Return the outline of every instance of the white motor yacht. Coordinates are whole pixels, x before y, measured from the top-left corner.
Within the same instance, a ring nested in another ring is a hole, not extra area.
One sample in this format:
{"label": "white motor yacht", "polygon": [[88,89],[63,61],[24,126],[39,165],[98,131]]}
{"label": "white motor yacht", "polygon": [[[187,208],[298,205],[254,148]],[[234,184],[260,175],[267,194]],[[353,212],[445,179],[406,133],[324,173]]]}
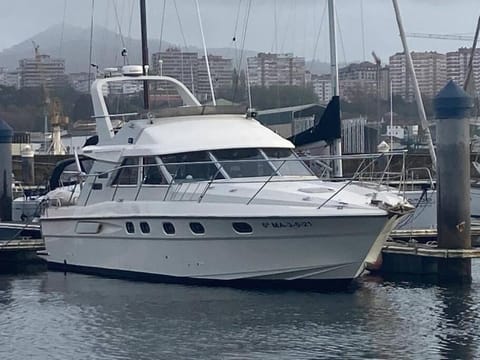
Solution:
{"label": "white motor yacht", "polygon": [[[47,250],[44,256],[52,268],[102,274],[185,282],[253,282],[269,281],[297,283],[324,280],[349,281],[362,274],[366,257],[376,253],[406,205],[402,198],[392,194],[379,193],[344,181],[332,182],[319,180],[293,152],[293,144],[260,124],[250,113],[226,111],[223,107],[202,106],[184,85],[175,79],[163,76],[141,75],[141,66],[138,77],[122,76],[96,80],[91,88],[97,127],[98,144],[84,147],[82,154],[94,160],[78,197],[47,208],[41,222]],[[158,81],[176,89],[183,102],[180,108],[147,112],[115,129],[111,120],[119,115],[109,113],[103,92],[108,85],[132,79],[141,83]]]}

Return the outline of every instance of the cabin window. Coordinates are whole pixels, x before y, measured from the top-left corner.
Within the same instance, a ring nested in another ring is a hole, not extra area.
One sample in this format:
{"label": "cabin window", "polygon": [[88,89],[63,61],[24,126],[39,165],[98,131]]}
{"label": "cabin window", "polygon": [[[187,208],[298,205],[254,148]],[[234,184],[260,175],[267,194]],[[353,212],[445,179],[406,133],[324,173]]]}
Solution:
{"label": "cabin window", "polygon": [[165,165],[173,180],[179,181],[223,179],[223,176],[211,159],[206,151],[199,151],[197,152],[193,152],[165,155],[161,156],[162,161]]}
{"label": "cabin window", "polygon": [[120,167],[117,171],[113,181],[112,180],[112,185],[136,185],[138,178],[138,170],[139,158],[129,157],[124,159]]}
{"label": "cabin window", "polygon": [[201,223],[195,222],[189,223],[191,231],[195,234],[203,234],[205,233],[205,229],[203,225]]}
{"label": "cabin window", "polygon": [[173,224],[169,222],[164,222],[163,225],[164,232],[169,235],[171,235],[175,234],[175,228]]}
{"label": "cabin window", "polygon": [[140,227],[141,231],[143,234],[147,234],[150,233],[150,227],[148,223],[146,222],[140,222]]}
{"label": "cabin window", "polygon": [[258,177],[271,176],[274,172],[274,170],[263,156],[258,149],[248,148],[243,149],[232,149],[211,151],[222,166],[226,172],[231,178],[252,177]]}
{"label": "cabin window", "polygon": [[126,230],[127,233],[131,234],[135,233],[135,228],[133,223],[131,222],[126,222],[125,226]]}
{"label": "cabin window", "polygon": [[237,233],[242,233],[244,234],[253,232],[252,226],[250,224],[243,222],[236,222],[232,223],[232,226]]}
{"label": "cabin window", "polygon": [[281,148],[270,148],[268,149],[263,149],[266,155],[273,165],[277,171],[278,175],[289,176],[311,176],[312,173],[307,167],[302,160],[301,160],[295,155],[291,149]]}
{"label": "cabin window", "polygon": [[167,184],[167,182],[163,176],[158,165],[155,157],[143,157],[143,184],[154,185]]}

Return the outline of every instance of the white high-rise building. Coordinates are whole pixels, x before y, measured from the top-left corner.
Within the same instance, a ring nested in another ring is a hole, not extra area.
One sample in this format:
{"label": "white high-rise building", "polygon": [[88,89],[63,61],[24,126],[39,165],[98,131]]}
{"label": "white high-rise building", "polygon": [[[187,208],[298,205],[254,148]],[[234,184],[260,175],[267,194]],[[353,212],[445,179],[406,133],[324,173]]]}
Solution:
{"label": "white high-rise building", "polygon": [[333,94],[332,92],[331,79],[330,75],[320,75],[312,74],[311,81],[313,88],[314,92],[317,96],[320,103],[327,104],[331,99]]}
{"label": "white high-rise building", "polygon": [[[212,83],[214,90],[221,88],[231,88],[233,81],[233,66],[232,59],[227,59],[220,56],[208,55],[209,64],[212,81]],[[204,55],[199,61],[198,66],[198,75],[197,96],[203,100],[211,100],[211,91],[205,59]]]}
{"label": "white high-rise building", "polygon": [[[463,86],[466,78],[471,51],[471,49],[467,48],[459,48],[458,51],[453,52],[449,52],[446,54],[447,70],[447,78],[455,81],[459,86]],[[472,74],[471,80],[473,80],[474,87],[477,95],[480,94],[480,49],[476,49],[473,59]]]}
{"label": "white high-rise building", "polygon": [[[445,86],[447,79],[446,55],[435,52],[412,52],[411,54],[415,72],[421,93],[428,98],[434,98],[441,89]],[[392,83],[393,94],[402,96],[406,101],[414,101],[414,94],[413,83],[408,71],[404,52],[390,56],[390,76]]]}
{"label": "white high-rise building", "polygon": [[34,58],[27,58],[19,61],[20,87],[39,87],[44,86],[47,88],[63,87],[67,82],[67,76],[65,73],[65,59],[52,58],[48,55],[39,54],[37,50]]}
{"label": "white high-rise building", "polygon": [[177,48],[170,48],[165,51],[154,53],[152,57],[151,73],[154,74],[172,77],[180,81],[195,94],[196,93],[198,70],[198,52],[185,52]]}
{"label": "white high-rise building", "polygon": [[247,59],[248,72],[250,85],[253,86],[262,86],[266,87],[275,86],[305,86],[305,59],[302,57],[294,57],[293,54],[284,54],[258,53],[256,57],[251,57]]}

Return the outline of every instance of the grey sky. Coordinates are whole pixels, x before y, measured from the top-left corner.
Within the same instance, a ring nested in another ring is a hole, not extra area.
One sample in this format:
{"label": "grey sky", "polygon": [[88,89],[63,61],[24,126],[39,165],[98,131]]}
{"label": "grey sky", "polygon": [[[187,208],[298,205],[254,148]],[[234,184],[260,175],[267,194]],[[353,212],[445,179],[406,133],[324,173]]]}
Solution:
{"label": "grey sky", "polygon": [[[326,0],[253,0],[247,30],[245,47],[252,50],[265,51],[293,52],[297,55],[328,61],[328,31],[326,15],[322,18]],[[374,49],[383,61],[388,61],[388,56],[402,50],[391,0],[337,0],[337,11],[340,31],[338,45],[339,61],[363,60],[361,7],[363,3],[365,58],[371,60],[370,52]],[[62,23],[64,7],[66,2],[65,22],[88,29],[90,22],[91,0],[0,0],[0,5],[3,10],[0,14],[0,49],[7,48],[52,25]],[[454,34],[473,34],[477,19],[480,14],[480,0],[398,0],[407,32]],[[232,40],[238,13],[236,37],[240,47],[248,0],[199,0],[208,47],[228,47],[233,45]],[[138,0],[95,0],[95,24],[117,30],[115,4],[123,33],[138,38]],[[175,0],[187,44],[200,46],[201,42],[194,0]],[[410,50],[436,50],[442,52],[454,50],[461,46],[470,46],[470,42],[409,38]],[[166,17],[163,36],[165,40],[183,45],[183,40],[173,0],[167,0]],[[163,0],[147,0],[150,38],[159,38],[163,4]],[[316,55],[313,54],[316,36],[320,28],[320,35]],[[133,18],[129,13],[133,7]]]}

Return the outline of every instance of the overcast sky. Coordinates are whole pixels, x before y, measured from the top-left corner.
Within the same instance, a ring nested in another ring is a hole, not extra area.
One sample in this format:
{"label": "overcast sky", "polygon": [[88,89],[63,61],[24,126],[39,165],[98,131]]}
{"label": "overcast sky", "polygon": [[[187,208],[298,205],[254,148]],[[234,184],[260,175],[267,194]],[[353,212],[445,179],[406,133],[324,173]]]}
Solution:
{"label": "overcast sky", "polygon": [[[297,55],[328,62],[328,32],[327,17],[324,13],[327,0],[252,0],[246,29],[245,48],[258,51],[293,52]],[[393,6],[391,0],[337,0],[336,5],[338,20],[338,47],[339,61],[371,60],[370,54],[373,49],[385,63],[389,56],[402,49],[395,20]],[[67,23],[89,29],[91,16],[91,0],[0,0],[0,49],[5,49],[55,24]],[[398,0],[406,32],[444,34],[473,34],[480,11],[480,0]],[[240,49],[249,0],[199,0],[208,47],[233,47],[232,36],[236,35],[236,44]],[[163,39],[175,43],[202,46],[195,4],[195,0],[166,0],[166,7]],[[118,27],[115,12],[117,13],[123,35],[139,38],[138,19],[138,0],[95,0],[94,23],[118,31]],[[442,52],[451,51],[463,46],[470,46],[470,41],[419,39],[409,38],[409,48],[416,51],[435,50]],[[159,38],[162,21],[163,0],[147,0],[149,31],[149,38]],[[314,55],[317,33],[319,41]]]}

